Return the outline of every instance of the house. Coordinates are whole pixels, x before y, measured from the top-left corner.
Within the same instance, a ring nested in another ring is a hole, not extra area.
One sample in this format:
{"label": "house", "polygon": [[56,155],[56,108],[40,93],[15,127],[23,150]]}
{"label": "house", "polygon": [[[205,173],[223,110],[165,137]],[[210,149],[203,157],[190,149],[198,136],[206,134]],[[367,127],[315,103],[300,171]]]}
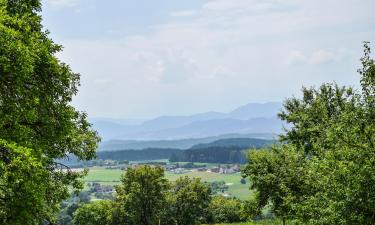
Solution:
{"label": "house", "polygon": [[220,171],[220,167],[214,167],[212,168],[208,171],[215,173],[219,173]]}

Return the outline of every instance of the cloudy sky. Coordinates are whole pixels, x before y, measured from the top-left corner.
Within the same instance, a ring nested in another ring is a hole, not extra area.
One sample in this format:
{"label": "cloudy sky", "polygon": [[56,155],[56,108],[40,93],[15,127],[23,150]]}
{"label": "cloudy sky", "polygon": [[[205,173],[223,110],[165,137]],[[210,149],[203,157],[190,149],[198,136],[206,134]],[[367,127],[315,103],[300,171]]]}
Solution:
{"label": "cloudy sky", "polygon": [[226,112],[242,104],[253,102],[281,101],[292,95],[298,96],[302,86],[316,86],[322,83],[335,81],[340,84],[357,85],[358,81],[357,69],[362,51],[362,40],[372,41],[375,50],[375,0],[316,0],[312,1],[290,0],[113,0],[43,0],[44,25],[51,33],[51,37],[58,43],[64,45],[64,52],[59,55],[61,59],[71,65],[72,69],[82,75],[80,93],[74,100],[74,105],[88,112],[90,117],[147,118],[162,115],[182,115],[213,110]]}

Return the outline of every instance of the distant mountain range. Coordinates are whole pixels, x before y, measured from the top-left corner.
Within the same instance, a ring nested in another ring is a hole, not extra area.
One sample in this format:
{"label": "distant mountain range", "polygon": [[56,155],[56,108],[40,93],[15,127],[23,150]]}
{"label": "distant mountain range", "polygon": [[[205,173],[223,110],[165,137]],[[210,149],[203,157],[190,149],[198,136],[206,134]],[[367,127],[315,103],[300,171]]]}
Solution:
{"label": "distant mountain range", "polygon": [[[222,142],[217,143],[217,141],[223,140],[252,139],[265,140],[265,141],[277,138],[273,134],[261,133],[257,134],[253,134],[228,134],[217,136],[208,137],[202,138],[189,139],[169,140],[154,140],[148,141],[126,140],[111,140],[102,142],[99,147],[98,151],[107,151],[130,150],[138,150],[150,148],[162,148],[185,149],[194,148],[194,146],[213,143],[214,144],[222,144]],[[234,143],[234,145],[243,144],[242,142],[238,143]]]}
{"label": "distant mountain range", "polygon": [[132,145],[134,145],[134,140],[139,141],[177,140],[182,139],[181,142],[186,142],[186,139],[197,139],[230,134],[257,134],[261,133],[276,134],[281,132],[282,122],[276,116],[281,108],[282,104],[277,102],[270,102],[268,103],[251,103],[237,108],[229,113],[211,112],[196,114],[189,116],[163,116],[142,122],[137,121],[95,118],[91,120],[93,127],[97,130],[104,141],[113,140],[133,140]]}

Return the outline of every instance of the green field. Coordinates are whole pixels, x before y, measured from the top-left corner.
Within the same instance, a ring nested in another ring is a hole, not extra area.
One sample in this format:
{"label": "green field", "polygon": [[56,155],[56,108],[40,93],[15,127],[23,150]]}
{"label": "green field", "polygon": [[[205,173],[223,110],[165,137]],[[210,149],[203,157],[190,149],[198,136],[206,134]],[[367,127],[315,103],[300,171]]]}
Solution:
{"label": "green field", "polygon": [[[167,171],[165,174],[166,178],[172,181],[177,179],[182,176],[195,177],[201,178],[203,182],[223,181],[228,184],[229,188],[228,190],[228,194],[243,200],[247,199],[251,193],[249,190],[249,181],[245,184],[241,184],[240,181],[242,177],[240,173],[232,174],[221,174],[208,172],[192,171],[186,173],[180,174],[175,174]],[[94,167],[90,169],[88,175],[84,178],[85,182],[96,182],[108,185],[112,185],[119,184],[120,179],[121,175],[124,171],[117,169],[106,169],[102,167]]]}

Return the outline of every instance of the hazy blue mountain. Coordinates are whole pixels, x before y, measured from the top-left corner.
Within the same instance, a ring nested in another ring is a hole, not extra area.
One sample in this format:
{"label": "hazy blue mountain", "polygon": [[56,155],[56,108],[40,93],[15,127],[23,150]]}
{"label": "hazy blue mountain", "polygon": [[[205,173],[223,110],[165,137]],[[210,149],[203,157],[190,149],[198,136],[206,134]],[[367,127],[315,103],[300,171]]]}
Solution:
{"label": "hazy blue mountain", "polygon": [[241,106],[229,113],[229,118],[233,118],[240,119],[244,120],[254,118],[261,118],[276,117],[278,112],[280,112],[280,111],[282,107],[282,103],[278,102],[271,102],[267,103],[250,103],[246,105]]}
{"label": "hazy blue mountain", "polygon": [[103,139],[103,140],[110,139],[115,137],[120,133],[121,133],[126,129],[128,129],[128,126],[122,125],[117,123],[105,121],[91,121],[95,130],[96,130]]}
{"label": "hazy blue mountain", "polygon": [[100,145],[98,151],[107,151],[128,150],[139,150],[149,148],[171,148],[186,149],[190,148],[195,145],[213,142],[222,139],[251,138],[262,139],[266,139],[270,140],[276,137],[272,134],[262,133],[256,134],[227,134],[218,136],[214,136],[203,138],[188,139],[170,140],[141,141],[131,140],[115,140],[103,141]]}
{"label": "hazy blue mountain", "polygon": [[228,113],[212,112],[201,113],[188,116],[163,116],[140,123],[140,121],[132,122],[126,120],[112,119],[95,119],[91,120],[94,127],[105,140],[117,139],[124,140],[143,140],[178,139],[201,138],[226,134],[231,133],[238,133],[242,134],[249,133],[279,133],[281,130],[281,122],[276,118],[276,114],[280,111],[281,103],[251,103],[240,107]]}
{"label": "hazy blue mountain", "polygon": [[197,138],[211,136],[216,136],[231,133],[247,134],[250,133],[272,133],[276,134],[281,132],[282,123],[279,119],[275,118],[257,118],[253,119],[246,120],[232,119],[218,119],[203,121],[196,121],[184,126],[162,130],[158,130],[157,132],[148,132],[142,133],[142,136],[147,139],[157,138],[158,139],[172,139],[193,138]]}
{"label": "hazy blue mountain", "polygon": [[164,129],[173,128],[190,124],[190,123],[198,121],[203,121],[215,119],[226,118],[228,114],[216,112],[208,112],[206,113],[202,113],[189,116],[163,116],[147,121],[145,121],[142,125],[142,126],[150,131]]}
{"label": "hazy blue mountain", "polygon": [[142,124],[144,121],[144,119],[126,119],[116,118],[98,117],[92,117],[94,118],[89,118],[89,121],[92,123],[104,122],[115,123],[119,125],[131,126],[138,125]]}

